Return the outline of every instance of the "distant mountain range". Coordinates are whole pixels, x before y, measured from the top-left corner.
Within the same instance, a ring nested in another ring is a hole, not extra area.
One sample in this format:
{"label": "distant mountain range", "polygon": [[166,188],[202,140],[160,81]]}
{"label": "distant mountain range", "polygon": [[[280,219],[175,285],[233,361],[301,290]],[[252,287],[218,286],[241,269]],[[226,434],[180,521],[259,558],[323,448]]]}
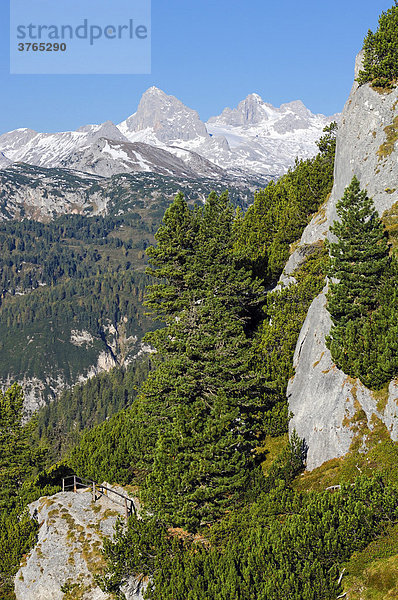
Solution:
{"label": "distant mountain range", "polygon": [[277,108],[266,102],[257,94],[251,94],[234,109],[226,108],[219,116],[210,118],[207,124],[201,121],[197,112],[187,107],[181,101],[152,86],[143,95],[136,112],[117,126],[109,120],[101,125],[87,125],[75,131],[56,133],[39,133],[30,129],[17,129],[0,136],[0,169],[6,168],[13,163],[22,162],[39,167],[72,169],[91,174],[107,177],[122,173],[152,172],[176,177],[224,179],[245,178],[266,182],[272,177],[280,176],[293,164],[295,157],[306,158],[315,154],[317,149],[315,143],[326,125],[338,116],[313,115],[301,101],[290,102]]}

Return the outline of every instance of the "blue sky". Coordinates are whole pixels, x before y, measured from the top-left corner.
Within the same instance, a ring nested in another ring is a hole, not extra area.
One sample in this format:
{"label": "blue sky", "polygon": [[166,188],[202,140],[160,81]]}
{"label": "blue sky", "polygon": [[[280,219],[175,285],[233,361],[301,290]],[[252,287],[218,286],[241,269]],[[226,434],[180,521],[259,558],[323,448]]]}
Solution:
{"label": "blue sky", "polygon": [[221,112],[227,106],[234,106],[251,92],[259,93],[266,101],[278,106],[283,102],[300,99],[314,112],[332,114],[342,109],[352,84],[355,54],[360,50],[367,29],[376,29],[379,14],[393,5],[392,0],[335,0],[331,2],[323,0],[298,1],[238,0],[152,0],[152,75],[9,75],[9,13],[8,0],[0,0],[0,133],[19,127],[28,127],[41,131],[55,131],[75,129],[85,124],[109,120],[119,122],[134,112],[142,94],[148,87],[155,85],[179,98],[187,105],[197,110],[203,120]]}

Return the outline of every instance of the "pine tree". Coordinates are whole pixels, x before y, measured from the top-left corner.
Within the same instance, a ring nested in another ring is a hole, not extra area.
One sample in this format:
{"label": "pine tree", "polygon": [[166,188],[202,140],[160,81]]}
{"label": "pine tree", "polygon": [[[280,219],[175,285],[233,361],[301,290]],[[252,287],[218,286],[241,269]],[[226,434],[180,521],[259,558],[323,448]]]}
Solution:
{"label": "pine tree", "polygon": [[166,322],[185,306],[190,295],[192,268],[192,261],[197,245],[197,225],[196,212],[190,210],[182,193],[179,193],[166,211],[161,225],[155,236],[158,245],[147,248],[146,252],[151,261],[147,273],[161,281],[148,287],[145,304],[151,309],[151,314],[157,318]]}
{"label": "pine tree", "polygon": [[378,291],[381,279],[389,264],[389,247],[383,226],[374,207],[373,202],[367,195],[365,191],[361,191],[358,179],[354,177],[351,183],[346,189],[342,199],[337,204],[337,213],[340,218],[339,222],[335,221],[330,230],[337,237],[337,241],[329,244],[331,258],[330,271],[331,280],[328,296],[328,310],[335,326],[346,326],[349,321],[363,317],[367,315],[376,308]]}
{"label": "pine tree", "polygon": [[364,41],[363,49],[364,53],[363,68],[360,72],[357,79],[360,85],[369,82],[374,86],[392,88],[398,77],[398,1],[394,0],[394,6],[380,15],[378,29],[374,34],[370,29]]}
{"label": "pine tree", "polygon": [[255,370],[250,336],[258,322],[265,294],[262,286],[247,269],[238,265],[233,251],[234,239],[234,212],[225,193],[219,197],[212,192],[202,208],[191,212],[180,195],[166,215],[158,239],[158,247],[150,251],[152,275],[166,280],[150,288],[148,303],[166,322],[167,326],[148,335],[147,339],[156,350],[157,367],[143,386],[136,408],[137,435],[134,443],[137,448],[141,467],[149,473],[143,486],[143,493],[149,507],[174,523],[193,529],[218,517],[221,511],[234,503],[242,492],[255,465],[252,452],[256,443],[264,411],[269,405],[268,393],[261,374]]}
{"label": "pine tree", "polygon": [[374,208],[373,203],[361,189],[355,176],[337,206],[337,211],[341,221],[335,222],[331,230],[337,237],[337,242],[329,244],[331,257],[330,272],[332,279],[327,297],[329,310],[333,324],[327,343],[336,364],[349,375],[360,378],[367,387],[378,388],[398,374],[397,336],[398,328],[397,287],[397,270],[396,261],[389,258],[389,246],[384,228]]}

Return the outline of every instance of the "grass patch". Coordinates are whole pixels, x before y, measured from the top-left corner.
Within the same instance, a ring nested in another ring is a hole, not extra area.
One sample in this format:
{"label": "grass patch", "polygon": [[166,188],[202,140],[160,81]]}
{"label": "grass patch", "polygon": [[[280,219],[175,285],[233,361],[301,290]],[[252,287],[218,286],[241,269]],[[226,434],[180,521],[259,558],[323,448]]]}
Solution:
{"label": "grass patch", "polygon": [[102,520],[104,520],[112,517],[116,517],[116,518],[121,516],[119,512],[117,510],[113,510],[108,508],[108,509],[105,510],[102,516]]}
{"label": "grass patch", "polygon": [[61,585],[61,591],[64,595],[62,600],[82,600],[87,592],[91,590],[91,586],[85,586],[81,581],[75,582],[71,579],[68,579],[65,584]]}
{"label": "grass patch", "polygon": [[265,457],[264,461],[262,461],[262,467],[264,474],[267,474],[272,464],[285,448],[287,443],[288,443],[289,437],[287,433],[277,437],[266,436],[263,446],[259,447],[257,450],[258,453],[264,455]]}
{"label": "grass patch", "polygon": [[389,383],[386,383],[381,389],[374,391],[371,392],[372,396],[375,400],[377,403],[377,409],[380,413],[384,413],[385,408],[388,402],[389,394]]}
{"label": "grass patch", "polygon": [[92,502],[91,505],[91,510],[96,514],[100,512],[101,510],[101,505],[97,503]]}
{"label": "grass patch", "polygon": [[[383,87],[376,85],[375,86],[371,85],[372,89],[380,95],[387,95],[391,93],[393,91],[394,87]],[[392,86],[394,85],[392,84],[391,84]]]}
{"label": "grass patch", "polygon": [[378,153],[379,160],[385,159],[394,151],[395,144],[398,140],[398,115],[394,119],[392,124],[384,128],[384,131],[386,135],[386,140],[379,148]]}
{"label": "grass patch", "polygon": [[352,600],[381,600],[394,599],[398,598],[398,525],[393,525],[386,531],[384,535],[367,546],[367,548],[361,552],[354,553],[346,566],[347,572],[347,576],[344,580],[344,591],[348,592],[348,597]]}

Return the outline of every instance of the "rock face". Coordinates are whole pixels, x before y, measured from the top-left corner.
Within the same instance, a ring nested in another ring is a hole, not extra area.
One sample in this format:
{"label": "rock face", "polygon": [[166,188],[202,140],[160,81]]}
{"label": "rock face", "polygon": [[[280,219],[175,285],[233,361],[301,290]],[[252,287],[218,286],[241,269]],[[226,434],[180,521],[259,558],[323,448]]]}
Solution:
{"label": "rock face", "polygon": [[[330,226],[337,218],[336,205],[355,174],[372,199],[380,215],[398,201],[398,155],[396,142],[398,138],[398,87],[389,93],[380,94],[368,85],[358,87],[355,83],[342,113],[337,140],[334,185],[330,199],[320,214],[316,215],[304,232],[301,241],[308,244],[326,237]],[[362,54],[357,57],[355,73],[360,69]]]}
{"label": "rock face", "polygon": [[[398,382],[391,382],[386,406],[379,410],[373,393],[358,381],[349,378],[333,364],[330,354],[325,345],[325,338],[329,332],[331,323],[326,307],[325,293],[322,293],[311,305],[297,344],[294,360],[295,376],[290,380],[287,391],[290,409],[294,415],[290,424],[291,430],[295,429],[308,445],[307,468],[311,470],[330,459],[342,456],[348,451],[353,437],[350,420],[358,410],[363,410],[372,428],[372,414],[384,422],[394,440],[398,439]],[[334,186],[330,198],[304,231],[298,248],[289,260],[281,282],[288,282],[295,270],[303,261],[308,247],[326,238],[330,226],[337,217],[336,204],[355,174],[373,199],[380,216],[398,201],[398,88],[387,94],[381,94],[366,85],[358,87],[355,83],[343,112],[337,138],[337,143]],[[357,73],[361,64],[361,55],[358,56],[356,66]]]}
{"label": "rock face", "polygon": [[[124,515],[124,508],[104,498],[93,502],[91,492],[89,490],[76,493],[71,492],[59,493],[53,496],[42,498],[28,506],[31,515],[38,520],[40,526],[37,543],[20,568],[15,579],[15,592],[17,600],[62,600],[68,590],[68,597],[84,600],[110,600],[110,596],[101,591],[94,581],[95,574],[100,572],[105,563],[101,553],[103,537],[112,538],[117,518]],[[127,600],[142,600],[144,588],[137,589],[137,582],[131,581],[124,590]]]}
{"label": "rock face", "polygon": [[326,306],[325,292],[321,293],[312,303],[300,334],[294,357],[295,375],[288,388],[289,406],[294,416],[291,422],[291,429],[295,429],[300,437],[304,438],[308,447],[307,466],[309,470],[317,467],[327,460],[340,457],[348,452],[354,436],[352,425],[353,420],[358,411],[363,410],[366,415],[369,427],[372,428],[372,417],[376,416],[385,424],[393,440],[398,440],[398,382],[390,382],[387,406],[378,408],[378,398],[358,380],[349,377],[334,365],[329,351],[325,345],[325,336],[330,331],[331,321]]}

